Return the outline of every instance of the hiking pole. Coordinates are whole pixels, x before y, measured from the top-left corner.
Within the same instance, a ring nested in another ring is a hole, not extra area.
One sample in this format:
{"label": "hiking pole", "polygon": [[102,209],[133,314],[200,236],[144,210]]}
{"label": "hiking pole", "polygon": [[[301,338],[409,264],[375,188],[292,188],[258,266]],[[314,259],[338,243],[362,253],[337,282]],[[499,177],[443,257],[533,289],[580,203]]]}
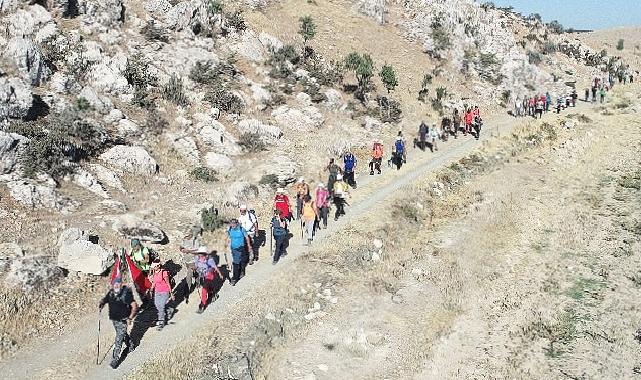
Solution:
{"label": "hiking pole", "polygon": [[273,225],[270,229],[270,256],[273,257]]}
{"label": "hiking pole", "polygon": [[101,320],[101,310],[103,309],[99,309],[98,327],[97,338],[97,348],[96,365],[99,365],[100,347],[100,340]]}
{"label": "hiking pole", "polygon": [[303,222],[302,218],[298,220],[300,220],[301,239],[305,238],[304,237],[303,228]]}

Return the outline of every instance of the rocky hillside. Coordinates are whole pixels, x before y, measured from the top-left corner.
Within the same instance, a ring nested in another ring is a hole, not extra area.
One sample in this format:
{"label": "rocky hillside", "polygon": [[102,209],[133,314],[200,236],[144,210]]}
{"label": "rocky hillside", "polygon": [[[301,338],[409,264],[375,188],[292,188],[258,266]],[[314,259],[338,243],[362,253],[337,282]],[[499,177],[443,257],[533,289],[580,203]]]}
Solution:
{"label": "rocky hillside", "polygon": [[[351,149],[364,155],[374,137],[389,140],[400,128],[410,136],[421,119],[435,120],[455,107],[478,104],[487,112],[504,112],[512,97],[537,91],[567,92],[570,84],[584,84],[601,69],[616,71],[625,68],[622,62],[565,35],[556,34],[541,22],[466,0],[426,0],[389,3],[382,1],[335,2],[178,0],[0,0],[0,275],[7,308],[0,311],[4,347],[10,349],[30,338],[19,325],[7,324],[6,315],[30,315],[33,331],[49,331],[81,303],[102,290],[97,275],[110,266],[110,251],[139,236],[171,258],[185,230],[195,222],[213,225],[206,237],[212,247],[220,244],[217,222],[234,213],[239,202],[247,202],[265,217],[274,187],[288,185],[301,175],[315,182],[327,160]],[[62,306],[53,314],[33,312],[37,301],[52,294],[32,291],[42,284],[59,284],[47,289],[75,306]],[[77,257],[84,253],[91,257],[79,267]],[[86,294],[77,290],[88,285],[96,291]],[[216,206],[220,214],[204,211]]]}

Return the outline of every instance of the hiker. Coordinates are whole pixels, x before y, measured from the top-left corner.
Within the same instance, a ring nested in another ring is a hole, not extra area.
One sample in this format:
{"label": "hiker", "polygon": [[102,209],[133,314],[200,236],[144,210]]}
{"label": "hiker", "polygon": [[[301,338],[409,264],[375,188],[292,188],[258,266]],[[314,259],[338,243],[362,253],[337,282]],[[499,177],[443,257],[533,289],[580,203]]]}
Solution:
{"label": "hiker", "polygon": [[522,100],[519,95],[515,100],[514,103],[513,117],[517,117],[521,116],[522,104]]}
{"label": "hiker", "polygon": [[430,134],[430,143],[431,141],[430,149],[432,153],[434,150],[438,151],[437,140],[438,142],[439,133],[438,128],[436,123],[432,123],[432,126],[429,132]]}
{"label": "hiker", "polygon": [[545,109],[544,109],[546,113],[549,112],[550,108],[550,106],[552,103],[552,98],[550,93],[548,92],[546,92],[544,102],[545,100]]}
{"label": "hiker", "polygon": [[522,117],[523,117],[527,116],[529,108],[529,101],[527,96],[524,96],[523,101],[523,110]]}
{"label": "hiker", "polygon": [[[374,170],[377,170],[378,174],[381,174],[381,167],[383,155],[383,146],[380,140],[376,140],[373,145],[372,154],[372,158],[369,165],[370,169],[370,175],[374,175]],[[333,187],[330,188],[328,183],[328,189],[333,193]]]}
{"label": "hiker", "polygon": [[224,277],[217,265],[214,257],[213,257],[205,246],[200,246],[197,252],[198,254],[194,259],[194,264],[201,288],[200,301],[197,313],[202,313],[212,299],[214,288],[215,273],[223,280]]}
{"label": "hiker", "polygon": [[403,137],[399,134],[401,133],[400,131],[397,137],[394,145],[397,156],[402,159],[403,163],[407,162],[406,161],[406,156],[405,143]]}
{"label": "hiker", "polygon": [[347,151],[343,157],[344,165],[344,169],[343,171],[345,180],[354,190],[357,186],[354,176],[354,171],[357,165],[357,159],[351,151]]}
{"label": "hiker", "polygon": [[560,114],[561,109],[563,105],[563,99],[562,95],[559,95],[557,98],[557,107],[556,105],[557,110],[557,114]]}
{"label": "hiker", "polygon": [[603,104],[605,99],[606,93],[606,91],[604,87],[602,86],[599,93],[600,97],[600,103]]}
{"label": "hiker", "polygon": [[309,186],[306,182],[305,184],[305,180],[302,176],[297,183],[294,188],[296,192],[296,219],[300,219],[302,209],[303,197],[309,194],[310,188],[309,190]]}
{"label": "hiker", "polygon": [[243,204],[239,208],[239,213],[238,220],[240,224],[247,233],[250,240],[252,249],[247,251],[249,256],[249,260],[248,264],[252,266],[255,261],[258,261],[258,243],[257,245],[256,240],[258,229],[258,221],[256,216],[254,212],[247,210],[247,206]]}
{"label": "hiker", "polygon": [[425,151],[427,132],[428,134],[428,127],[423,120],[419,126],[418,135],[419,133],[419,146],[422,151]]}
{"label": "hiker", "polygon": [[585,102],[587,103],[589,100],[590,92],[589,88],[586,88],[585,91]]}
{"label": "hiker", "polygon": [[129,254],[135,265],[144,272],[147,273],[149,272],[151,260],[150,250],[146,247],[144,247],[139,239],[133,238],[135,239],[131,239],[131,249]]}
{"label": "hiker", "polygon": [[274,199],[274,209],[280,210],[282,216],[290,221],[292,220],[292,217],[290,209],[291,208],[289,199],[285,192],[285,188],[277,188],[276,195]]}
{"label": "hiker", "polygon": [[319,225],[321,221],[323,225],[323,229],[327,229],[327,225],[329,210],[329,199],[330,195],[328,191],[323,183],[319,183],[316,192],[315,196],[316,202],[317,212],[319,219]]}
{"label": "hiker", "polygon": [[572,107],[576,107],[576,103],[578,98],[578,93],[577,95],[576,89],[573,89],[573,90],[570,96],[571,96],[571,103]]}
{"label": "hiker", "polygon": [[540,98],[539,98],[536,104],[535,114],[535,118],[542,118],[543,111],[544,107],[544,101]]}
{"label": "hiker", "polygon": [[245,276],[245,271],[248,260],[248,256],[247,249],[253,249],[251,241],[246,231],[239,223],[238,219],[233,218],[230,222],[230,225],[228,229],[228,246],[230,247],[232,258],[232,274],[231,285],[235,286],[240,279]]}
{"label": "hiker", "polygon": [[275,245],[272,264],[276,264],[280,259],[280,257],[284,255],[285,251],[286,242],[289,234],[288,227],[288,222],[286,218],[282,216],[282,212],[280,210],[276,209],[274,213],[275,214],[271,221],[272,235],[275,241]]}
{"label": "hiker", "polygon": [[183,256],[183,264],[186,272],[184,280],[184,292],[185,302],[189,304],[189,296],[193,288],[193,276],[195,268],[194,265],[194,257],[197,253],[198,248],[202,245],[201,239],[202,229],[198,226],[193,226],[183,240],[179,249]]}
{"label": "hiker", "polygon": [[388,166],[392,166],[392,165],[396,166],[398,171],[402,167],[403,163],[402,155],[397,152],[396,147],[397,146],[393,146],[392,149],[391,156],[388,161]]}
{"label": "hiker", "polygon": [[471,128],[473,120],[472,108],[471,110],[471,108],[467,110],[465,114],[465,124],[464,135],[466,135],[469,133],[471,133]]}
{"label": "hiker", "polygon": [[332,192],[334,187],[334,184],[338,175],[342,174],[342,170],[335,162],[334,158],[331,158],[325,170],[329,172],[329,175],[327,184],[327,188],[328,188],[330,192]]}
{"label": "hiker", "polygon": [[174,301],[174,297],[172,291],[169,272],[163,268],[159,261],[156,261],[151,264],[151,275],[152,285],[150,289],[153,293],[154,304],[157,310],[157,328],[160,332],[166,324],[166,307],[169,300]]}
{"label": "hiker", "polygon": [[450,130],[451,124],[451,120],[447,117],[443,117],[441,121],[441,127],[439,137],[441,139],[444,141],[447,141],[449,137]]}
{"label": "hiker", "polygon": [[592,101],[593,103],[596,102],[597,96],[597,89],[596,85],[592,87]]}
{"label": "hiker", "polygon": [[452,119],[453,123],[454,131],[454,136],[456,140],[457,136],[457,135],[461,125],[462,119],[458,109],[455,108],[454,110]]}
{"label": "hiker", "polygon": [[306,245],[310,246],[312,242],[314,233],[314,228],[315,222],[318,217],[317,211],[317,207],[315,203],[312,199],[310,195],[306,195],[303,201],[302,221],[306,232],[308,244]]}
{"label": "hiker", "polygon": [[333,193],[333,197],[336,208],[335,216],[334,220],[337,221],[340,216],[345,215],[344,206],[346,199],[349,194],[348,186],[342,179],[342,175],[339,174],[337,177],[337,180],[334,185]]}
{"label": "hiker", "polygon": [[134,299],[132,290],[126,286],[122,284],[122,277],[116,277],[113,281],[111,288],[98,304],[101,311],[105,304],[109,304],[109,318],[112,322],[116,333],[112,356],[112,360],[110,364],[111,368],[116,369],[120,361],[120,356],[123,342],[129,351],[133,351],[134,346],[128,333],[128,325],[131,325],[138,310],[138,306]]}

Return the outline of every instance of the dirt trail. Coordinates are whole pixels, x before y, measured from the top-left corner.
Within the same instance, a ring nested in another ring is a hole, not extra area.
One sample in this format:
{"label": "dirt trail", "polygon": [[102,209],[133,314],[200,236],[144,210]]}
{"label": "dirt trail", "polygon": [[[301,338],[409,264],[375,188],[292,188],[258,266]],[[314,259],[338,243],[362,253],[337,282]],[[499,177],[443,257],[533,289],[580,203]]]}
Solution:
{"label": "dirt trail", "polygon": [[[249,268],[248,276],[235,287],[224,286],[220,293],[220,298],[209,307],[204,315],[195,314],[196,303],[181,304],[170,325],[162,332],[151,330],[146,332],[140,346],[128,357],[116,371],[109,368],[107,359],[101,366],[95,367],[96,319],[89,315],[84,326],[75,329],[54,340],[46,342],[36,342],[0,364],[0,370],[7,378],[67,378],[112,379],[116,376],[123,376],[135,370],[156,354],[158,348],[167,348],[168,343],[175,347],[195,334],[203,321],[211,323],[250,296],[255,289],[272,277],[285,272],[293,260],[286,258],[279,265],[273,266],[265,259]],[[399,189],[411,183],[427,173],[460,158],[493,135],[506,135],[517,125],[528,121],[515,119],[506,115],[488,117],[479,142],[468,136],[440,144],[441,150],[433,154],[423,153],[418,150],[409,150],[408,164],[398,172],[387,167],[383,176],[360,176],[359,188],[355,191],[352,206],[347,209],[347,216],[336,222],[332,222],[329,228],[315,240],[315,247],[322,243],[324,239],[342,228],[348,223],[364,215]],[[102,325],[102,348],[112,342],[112,326],[103,314]],[[299,239],[294,239],[289,249],[290,257],[295,257],[307,251]],[[547,114],[544,119],[556,118],[555,114]],[[267,248],[263,248],[262,256],[266,257]],[[298,231],[294,229],[295,236]]]}

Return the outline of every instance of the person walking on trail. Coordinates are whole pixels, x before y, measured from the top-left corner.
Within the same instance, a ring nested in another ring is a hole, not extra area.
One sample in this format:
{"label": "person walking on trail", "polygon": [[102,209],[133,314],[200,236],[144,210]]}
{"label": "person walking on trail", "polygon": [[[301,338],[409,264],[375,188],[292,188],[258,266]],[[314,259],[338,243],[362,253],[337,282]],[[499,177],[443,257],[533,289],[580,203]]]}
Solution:
{"label": "person walking on trail", "polygon": [[255,214],[247,209],[247,206],[243,204],[239,206],[239,213],[238,220],[240,224],[246,231],[251,242],[252,249],[248,251],[249,259],[248,265],[252,265],[256,261],[258,261],[258,244],[256,243],[256,239],[259,226],[257,218]]}
{"label": "person walking on trail", "polygon": [[448,141],[449,135],[450,135],[451,125],[451,120],[449,117],[445,116],[446,117],[443,117],[441,121],[441,125],[439,137],[442,141]]}
{"label": "person walking on trail", "polygon": [[338,175],[337,180],[334,185],[333,194],[333,198],[336,208],[335,216],[334,220],[337,221],[340,216],[345,215],[344,205],[349,194],[349,187],[343,180],[342,175]]}
{"label": "person walking on trail", "polygon": [[418,132],[419,136],[419,146],[422,151],[425,151],[427,134],[428,132],[428,127],[423,120],[419,126]]}
{"label": "person walking on trail", "polygon": [[464,135],[466,135],[471,132],[472,127],[473,117],[472,109],[471,108],[467,110],[465,114],[465,124]]}
{"label": "person walking on trail", "polygon": [[158,261],[151,264],[151,276],[152,284],[151,291],[153,294],[154,304],[157,310],[157,329],[162,330],[167,323],[166,312],[167,305],[170,300],[174,302],[174,297],[172,293],[170,278],[169,272],[163,268],[160,262]]}
{"label": "person walking on trail", "polygon": [[296,195],[296,219],[300,219],[300,217],[302,210],[302,205],[304,196],[309,194],[310,190],[308,185],[302,176],[298,181],[294,188]]}
{"label": "person walking on trail", "polygon": [[[376,140],[373,145],[372,152],[372,158],[369,165],[370,169],[370,175],[374,175],[374,170],[376,170],[378,174],[381,174],[381,167],[383,156],[383,146],[380,140]],[[333,191],[333,187],[328,187],[330,191]]]}
{"label": "person walking on trail", "polygon": [[319,220],[319,224],[322,222],[323,229],[326,229],[328,220],[329,208],[330,207],[329,202],[330,195],[328,191],[323,183],[319,183],[317,187],[315,196],[316,202],[317,212]]}
{"label": "person walking on trail", "polygon": [[396,153],[402,160],[404,164],[406,161],[406,156],[405,143],[402,136],[397,136],[394,147],[396,151]]}
{"label": "person walking on trail", "polygon": [[438,151],[438,147],[437,142],[439,137],[440,131],[439,133],[438,127],[436,123],[432,123],[432,127],[429,132],[431,144],[430,147],[431,152]]}
{"label": "person walking on trail", "polygon": [[588,87],[587,89],[586,87],[584,95],[585,97],[585,102],[587,103],[589,100],[590,95],[590,91]]}
{"label": "person walking on trail", "polygon": [[334,158],[331,158],[328,165],[326,166],[325,171],[329,172],[327,187],[331,193],[331,191],[333,191],[335,181],[336,181],[338,175],[342,173],[342,169],[335,162]]}
{"label": "person walking on trail", "polygon": [[289,236],[288,223],[287,219],[283,217],[280,210],[276,209],[274,213],[275,214],[271,221],[272,235],[275,241],[275,245],[272,264],[276,265],[285,252],[285,248],[288,236]]}
{"label": "person walking on trail", "polygon": [[128,325],[131,325],[138,310],[138,306],[134,299],[132,290],[128,287],[122,284],[122,277],[116,277],[113,281],[111,288],[98,304],[101,311],[106,303],[109,307],[109,318],[112,322],[116,333],[110,366],[114,369],[118,368],[123,342],[127,345],[127,350],[132,351],[134,347],[133,343],[128,333]]}
{"label": "person walking on trail", "polygon": [[573,89],[573,90],[570,96],[571,96],[571,103],[572,107],[576,107],[576,103],[578,98],[578,93],[577,95],[576,89]]}
{"label": "person walking on trail", "polygon": [[307,237],[307,245],[310,246],[313,239],[315,222],[318,217],[317,208],[316,203],[312,199],[310,195],[306,195],[304,199],[302,217],[302,221]]}
{"label": "person walking on trail", "polygon": [[603,104],[605,99],[606,94],[606,90],[604,86],[602,86],[599,93],[600,97],[600,103]]}
{"label": "person walking on trail", "polygon": [[457,108],[455,108],[453,114],[452,121],[453,119],[454,133],[454,138],[456,139],[462,122],[462,118]]}
{"label": "person walking on trail", "polygon": [[252,249],[251,241],[246,231],[239,223],[237,219],[232,219],[230,222],[230,226],[228,229],[228,246],[230,247],[232,258],[232,274],[231,285],[234,286],[241,278],[245,276],[245,271],[248,261],[248,256],[247,251]]}
{"label": "person walking on trail", "polygon": [[285,188],[277,188],[276,195],[274,199],[274,209],[280,210],[282,216],[290,221],[292,220],[291,210],[291,206],[290,201],[288,197],[285,193]]}
{"label": "person walking on trail", "polygon": [[152,260],[151,256],[150,251],[147,247],[144,247],[139,239],[131,239],[131,249],[129,254],[135,265],[144,272],[148,273],[150,268],[150,264]]}
{"label": "person walking on trail", "polygon": [[354,172],[357,165],[357,159],[351,151],[347,151],[343,157],[344,165],[344,169],[343,171],[345,180],[354,190],[357,186],[354,175]]}
{"label": "person walking on trail", "polygon": [[179,249],[183,256],[183,265],[185,269],[184,287],[183,285],[184,293],[185,303],[189,303],[189,296],[193,289],[193,276],[195,268],[194,263],[194,258],[197,253],[198,248],[202,245],[201,237],[202,233],[202,228],[199,226],[193,226],[184,238]]}
{"label": "person walking on trail", "polygon": [[225,278],[218,267],[215,259],[204,245],[198,248],[198,254],[194,259],[194,264],[201,288],[200,293],[200,301],[197,313],[202,313],[209,303],[213,300],[214,286],[214,281],[217,274],[221,279]]}
{"label": "person walking on trail", "polygon": [[549,112],[551,104],[552,104],[552,98],[550,93],[548,92],[546,92],[545,97],[545,111],[546,113]]}
{"label": "person walking on trail", "polygon": [[544,103],[542,99],[540,98],[539,98],[536,105],[535,114],[535,118],[542,118],[542,116],[544,108]]}

